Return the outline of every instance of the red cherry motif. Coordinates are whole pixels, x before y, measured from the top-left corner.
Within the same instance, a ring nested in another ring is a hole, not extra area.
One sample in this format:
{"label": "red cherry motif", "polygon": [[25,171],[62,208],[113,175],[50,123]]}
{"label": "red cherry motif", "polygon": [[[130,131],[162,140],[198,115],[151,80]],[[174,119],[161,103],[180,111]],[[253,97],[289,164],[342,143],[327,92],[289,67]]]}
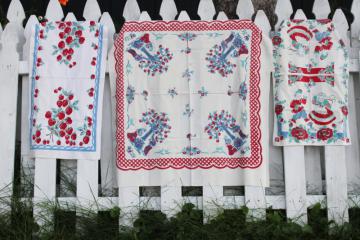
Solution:
{"label": "red cherry motif", "polygon": [[79,30],[75,32],[75,34],[77,37],[81,37],[82,36],[82,32],[83,31]]}
{"label": "red cherry motif", "polygon": [[86,136],[83,138],[83,142],[86,144],[90,143],[89,142],[89,138],[90,137]]}
{"label": "red cherry motif", "polygon": [[65,111],[67,115],[72,115],[70,114],[74,111],[73,110],[71,107],[67,107]]}
{"label": "red cherry motif", "polygon": [[52,113],[49,111],[47,111],[45,114],[45,118],[49,119],[50,117],[51,119]]}
{"label": "red cherry motif", "polygon": [[57,140],[57,145],[61,145],[61,141],[59,140]]}
{"label": "red cherry motif", "polygon": [[73,38],[70,36],[69,35],[66,39],[66,43],[69,45],[73,42]]}
{"label": "red cherry motif", "polygon": [[73,95],[69,95],[68,99],[69,97],[69,100],[71,100],[75,97]]}
{"label": "red cherry motif", "polygon": [[71,135],[73,131],[73,129],[74,128],[70,127],[66,130],[67,134]]}
{"label": "red cherry motif", "polygon": [[48,121],[48,125],[51,126],[55,125],[56,121],[53,119],[49,119]]}
{"label": "red cherry motif", "polygon": [[35,134],[36,137],[40,137],[41,135],[41,133],[38,129]]}
{"label": "red cherry motif", "polygon": [[64,130],[65,128],[66,130],[67,124],[64,122],[60,124],[59,128]]}
{"label": "red cherry motif", "polygon": [[68,117],[66,120],[67,125],[68,124],[72,124],[72,119]]}
{"label": "red cherry motif", "polygon": [[87,136],[90,136],[91,135],[91,131],[89,130],[87,130],[86,133]]}
{"label": "red cherry motif", "polygon": [[62,129],[59,133],[60,137],[64,137],[65,135],[65,133]]}
{"label": "red cherry motif", "polygon": [[65,32],[60,32],[59,35],[59,36],[62,40],[65,36]]}
{"label": "red cherry motif", "polygon": [[70,27],[66,27],[64,31],[65,33],[69,34],[71,32],[71,28]]}
{"label": "red cherry motif", "polygon": [[95,26],[96,22],[95,24],[95,21],[90,21],[90,26]]}
{"label": "red cherry motif", "polygon": [[62,106],[65,107],[68,105],[68,101],[67,100],[63,100]]}
{"label": "red cherry motif", "polygon": [[57,116],[60,120],[63,120],[65,117],[65,113],[63,112],[59,112]]}
{"label": "red cherry motif", "polygon": [[80,37],[79,39],[79,43],[82,44],[85,42],[85,38],[84,37]]}
{"label": "red cherry motif", "polygon": [[76,133],[73,133],[71,136],[72,141],[73,140],[76,140],[77,136]]}
{"label": "red cherry motif", "polygon": [[87,107],[91,110],[93,109],[93,105],[91,104]]}
{"label": "red cherry motif", "polygon": [[60,55],[57,56],[57,61],[61,61],[62,60],[62,56]]}
{"label": "red cherry motif", "polygon": [[62,49],[65,47],[65,43],[66,42],[63,41],[59,42],[58,46],[61,50]]}

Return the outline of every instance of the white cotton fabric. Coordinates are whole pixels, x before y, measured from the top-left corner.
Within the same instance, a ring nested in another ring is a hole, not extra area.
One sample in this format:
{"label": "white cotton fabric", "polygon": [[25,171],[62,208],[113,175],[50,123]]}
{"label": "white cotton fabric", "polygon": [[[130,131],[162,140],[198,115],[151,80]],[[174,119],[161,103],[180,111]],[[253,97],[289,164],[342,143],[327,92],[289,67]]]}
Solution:
{"label": "white cotton fabric", "polygon": [[38,158],[81,159],[100,159],[102,114],[102,105],[107,52],[107,31],[104,26],[93,21],[83,22],[46,22],[36,25],[31,36],[29,61],[30,77],[30,111],[29,122],[30,134],[29,138],[30,144],[30,156]]}
{"label": "white cotton fabric", "polygon": [[[248,53],[240,48],[235,51],[241,52],[239,57],[233,52],[229,61],[236,64],[232,72],[223,74],[215,68],[209,68],[210,61],[206,59],[209,50],[225,41],[231,45],[237,33],[244,37],[246,33],[231,28],[232,24],[240,24],[245,23],[257,28],[251,21],[215,21],[211,22],[193,21],[187,24],[174,21],[170,23],[162,22],[149,22],[127,23],[115,44],[116,70],[118,74],[116,83],[117,119],[117,143],[118,181],[119,187],[160,185],[165,186],[234,186],[238,185],[261,186],[269,186],[268,166],[269,124],[269,93],[272,50],[270,40],[260,32],[259,51],[259,95],[257,99],[260,103],[259,117],[260,121],[259,127],[261,134],[260,140],[262,159],[262,163],[253,167],[237,165],[231,166],[227,160],[245,156],[250,157],[254,152],[244,150],[246,143],[237,149],[230,136],[238,134],[238,130],[231,132],[221,131],[219,136],[227,135],[217,142],[212,135],[211,140],[205,128],[209,123],[209,113],[219,113],[223,110],[233,116],[243,135],[251,136],[250,122],[245,120],[246,114],[240,115],[245,106],[251,106],[249,94],[243,101],[239,85],[244,81],[250,83],[250,78],[258,69],[245,66],[250,63],[252,53],[248,44]],[[149,75],[139,63],[140,55],[144,56],[144,51],[132,44],[137,38],[152,45],[148,48],[150,53],[160,45],[170,50],[172,58],[165,64],[168,69],[161,74]],[[144,137],[149,131],[140,119],[150,108],[160,113],[166,112],[171,130],[167,139],[160,143],[153,144]],[[200,29],[207,25],[215,24],[214,30],[192,30],[192,23]],[[183,42],[178,35],[188,36],[195,34],[196,38]],[[160,162],[168,155],[178,161]],[[216,29],[216,24],[230,27],[227,29]],[[137,24],[141,30],[127,31]],[[145,143],[136,145],[142,136]],[[182,25],[181,31],[171,30]],[[125,144],[125,152],[121,152],[123,144],[122,139]],[[211,158],[221,158],[225,159],[212,161]],[[152,30],[151,23],[159,30]],[[123,127],[119,127],[124,120]],[[162,35],[166,37],[155,38]],[[226,50],[230,50],[226,44]],[[124,95],[120,98],[120,92]]]}

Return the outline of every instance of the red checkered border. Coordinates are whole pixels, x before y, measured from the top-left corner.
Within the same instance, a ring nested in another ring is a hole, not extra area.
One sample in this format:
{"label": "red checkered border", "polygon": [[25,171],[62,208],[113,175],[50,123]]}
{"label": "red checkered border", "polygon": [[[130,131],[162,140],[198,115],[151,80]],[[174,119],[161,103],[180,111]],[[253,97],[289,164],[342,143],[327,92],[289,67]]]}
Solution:
{"label": "red checkered border", "polygon": [[[263,160],[262,151],[261,131],[260,126],[261,122],[260,115],[260,59],[261,51],[260,44],[262,40],[262,34],[260,29],[250,20],[235,20],[217,21],[155,21],[133,22],[126,22],[120,32],[118,37],[115,42],[115,48],[116,70],[117,75],[116,84],[116,143],[117,167],[122,170],[134,170],[143,169],[147,170],[158,169],[168,169],[166,168],[180,169],[185,168],[190,169],[203,168],[201,169],[216,168],[229,168],[233,169],[238,168],[257,168],[261,165]],[[251,49],[252,56],[250,66],[251,71],[249,92],[250,96],[250,101],[251,151],[250,156],[238,158],[208,157],[198,158],[194,157],[174,158],[138,159],[126,159],[125,138],[125,125],[124,121],[125,105],[125,97],[126,91],[123,76],[123,51],[124,35],[126,32],[177,31],[205,31],[228,30],[241,30],[248,29],[252,30]]]}

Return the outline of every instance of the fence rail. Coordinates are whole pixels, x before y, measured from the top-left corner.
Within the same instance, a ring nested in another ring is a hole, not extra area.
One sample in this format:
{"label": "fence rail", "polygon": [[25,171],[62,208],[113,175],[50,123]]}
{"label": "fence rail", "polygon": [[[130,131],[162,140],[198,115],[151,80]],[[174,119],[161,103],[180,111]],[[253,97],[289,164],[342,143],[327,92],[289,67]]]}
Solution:
{"label": "fence rail", "polygon": [[[340,223],[349,221],[348,208],[360,204],[360,173],[359,134],[360,110],[359,54],[360,44],[360,16],[355,16],[350,32],[346,18],[341,10],[337,9],[333,16],[334,23],[349,49],[351,58],[349,88],[350,127],[352,141],[352,146],[302,147],[274,147],[269,141],[270,151],[270,173],[271,185],[269,189],[247,186],[243,188],[223,186],[202,186],[202,194],[184,195],[181,187],[159,186],[134,186],[118,187],[116,177],[117,171],[115,165],[113,133],[114,127],[114,86],[115,78],[112,42],[115,29],[111,16],[106,12],[102,13],[96,0],[88,0],[84,8],[83,15],[85,19],[98,21],[108,26],[110,43],[104,99],[102,134],[101,161],[80,160],[57,160],[55,155],[53,159],[33,159],[29,157],[28,128],[29,87],[28,66],[29,40],[32,27],[39,20],[34,16],[30,16],[24,28],[22,23],[25,18],[25,13],[19,0],[12,0],[7,15],[9,21],[4,30],[0,29],[1,48],[0,53],[0,110],[2,114],[0,121],[0,183],[0,189],[11,187],[14,176],[14,161],[16,140],[21,141],[22,179],[33,178],[34,184],[30,186],[30,196],[36,202],[56,199],[61,203],[82,204],[98,210],[118,205],[129,216],[142,208],[161,210],[170,216],[178,210],[178,204],[182,202],[192,202],[204,211],[204,216],[213,216],[216,203],[227,209],[247,205],[252,215],[261,218],[265,217],[266,208],[285,209],[288,218],[296,218],[299,223],[307,223],[307,208],[320,201],[328,210],[328,218]],[[263,10],[255,11],[251,0],[238,0],[237,15],[242,19],[254,17],[254,22],[266,33],[272,34],[270,24]],[[127,0],[122,16],[127,20],[150,20],[150,16],[145,12],[141,12],[136,0]],[[278,19],[276,26],[284,19],[288,19],[293,12],[290,0],[278,0],[275,10]],[[216,13],[212,0],[201,0],[198,9],[198,14],[202,20],[212,20]],[[164,20],[173,20],[178,14],[174,0],[163,0],[159,13]],[[57,0],[50,0],[45,17],[50,20],[60,20],[64,18],[63,10]],[[327,18],[330,13],[330,7],[327,0],[315,0],[313,11],[318,19]],[[353,1],[352,12],[358,14],[360,10],[360,1]],[[178,20],[189,20],[187,13],[183,11],[178,15]],[[297,10],[294,18],[301,19],[306,17],[302,10]],[[216,19],[227,19],[225,12],[219,12]],[[131,224],[130,217],[123,217],[121,224]],[[76,20],[74,14],[69,13],[65,20]],[[66,181],[75,186],[76,190],[66,188]],[[273,114],[271,114],[268,128],[272,129]],[[41,210],[34,208],[35,216]],[[4,193],[0,192],[0,197],[4,197]],[[28,186],[24,180],[23,185]]]}

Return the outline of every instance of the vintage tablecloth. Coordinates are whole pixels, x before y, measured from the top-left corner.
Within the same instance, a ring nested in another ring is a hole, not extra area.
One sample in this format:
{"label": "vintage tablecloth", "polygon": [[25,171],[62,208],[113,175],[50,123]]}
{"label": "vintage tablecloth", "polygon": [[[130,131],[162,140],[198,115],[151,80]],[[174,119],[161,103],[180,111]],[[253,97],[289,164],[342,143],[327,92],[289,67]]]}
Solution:
{"label": "vintage tablecloth", "polygon": [[[132,175],[134,182],[141,184],[149,184],[149,179],[145,177],[146,171],[151,170],[157,174],[151,176],[151,183],[163,184],[173,181],[176,175],[182,184],[190,184],[203,183],[204,172],[214,173],[211,177],[215,184],[227,183],[233,185],[245,184],[254,185],[267,185],[268,139],[269,68],[271,67],[271,46],[258,27],[249,20],[244,21],[215,21],[129,22],[124,25],[115,44],[115,51],[117,79],[116,83],[117,163],[121,177]],[[157,169],[163,169],[160,174]]]}
{"label": "vintage tablecloth", "polygon": [[99,159],[100,155],[103,87],[104,83],[107,49],[107,36],[103,26],[93,21],[84,22],[46,22],[36,25],[31,41],[30,64],[30,78],[31,82],[30,95],[30,147],[32,155],[36,157],[71,159]]}
{"label": "vintage tablecloth", "polygon": [[275,104],[274,145],[345,145],[350,143],[348,119],[348,93],[349,63],[348,54],[343,42],[339,37],[331,21],[327,20],[288,20],[283,22],[279,30],[273,38],[274,50],[274,100]]}

